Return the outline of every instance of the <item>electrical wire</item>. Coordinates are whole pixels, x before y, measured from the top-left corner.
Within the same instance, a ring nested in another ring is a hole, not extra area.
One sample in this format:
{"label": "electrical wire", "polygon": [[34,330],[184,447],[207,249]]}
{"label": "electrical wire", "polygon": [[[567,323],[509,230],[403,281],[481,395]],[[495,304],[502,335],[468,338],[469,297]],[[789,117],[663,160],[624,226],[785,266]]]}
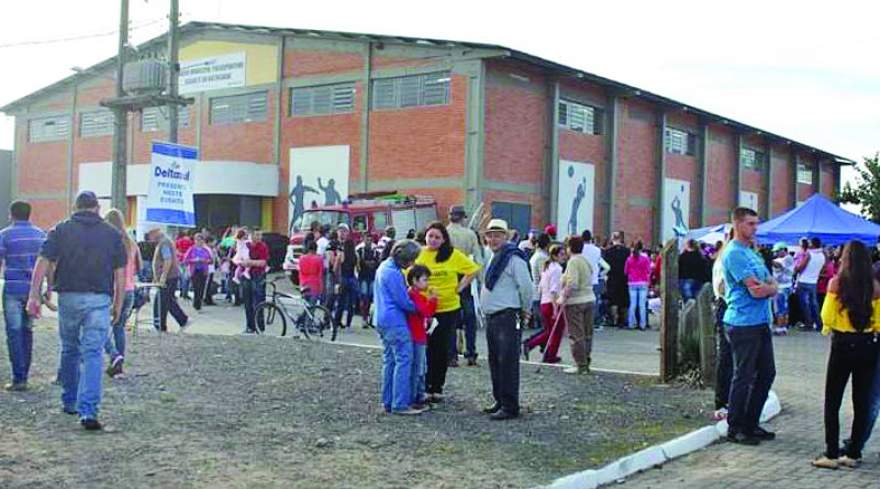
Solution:
{"label": "electrical wire", "polygon": [[[62,38],[45,40],[16,42],[12,43],[0,44],[0,49],[5,48],[19,47],[51,44],[65,42],[77,41],[109,36],[118,34],[119,30],[115,30],[99,33]],[[140,29],[166,21],[165,17],[156,19],[139,25],[130,25],[129,31]]]}

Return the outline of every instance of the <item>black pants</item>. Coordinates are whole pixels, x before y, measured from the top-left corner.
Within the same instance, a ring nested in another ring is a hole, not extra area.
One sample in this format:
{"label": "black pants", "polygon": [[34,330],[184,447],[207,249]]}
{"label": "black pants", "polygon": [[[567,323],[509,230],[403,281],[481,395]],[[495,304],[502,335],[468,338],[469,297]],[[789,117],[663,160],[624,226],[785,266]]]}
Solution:
{"label": "black pants", "polygon": [[170,312],[180,327],[185,325],[188,320],[188,318],[179,305],[175,293],[177,290],[179,278],[175,277],[166,279],[165,286],[159,289],[159,300],[155,300],[153,309],[154,313],[154,327],[163,332],[167,331],[167,314]]}
{"label": "black pants", "polygon": [[[830,458],[837,458],[839,454],[839,413],[844,393],[851,374],[852,376],[852,399],[854,416],[849,447],[862,447],[865,443],[861,439],[864,435],[868,419],[869,397],[874,377],[878,353],[878,345],[876,337],[872,334],[858,333],[835,333],[832,338],[831,348],[826,375],[824,414],[826,449],[826,455]],[[861,452],[845,454],[853,458],[861,458]]]}
{"label": "black pants", "polygon": [[449,356],[449,345],[460,317],[460,310],[454,310],[435,314],[438,325],[428,338],[427,353],[426,393],[431,394],[442,394],[448,368]]}
{"label": "black pants", "polygon": [[194,309],[198,311],[201,309],[205,293],[206,285],[208,276],[206,271],[194,271],[191,277],[194,292],[193,305]]}
{"label": "black pants", "polygon": [[725,329],[723,321],[723,317],[727,307],[723,299],[717,299],[715,303],[716,339],[716,349],[717,353],[716,364],[715,409],[727,408],[728,404],[732,374],[732,353],[730,344],[725,333]]}
{"label": "black pants", "polygon": [[488,350],[488,360],[492,384],[493,397],[505,412],[519,415],[519,401],[520,359],[522,331],[517,325],[518,311],[514,309],[508,309],[488,316],[486,333]]}
{"label": "black pants", "polygon": [[214,282],[214,272],[208,275],[206,283],[206,289],[207,289],[205,294],[204,305],[208,305],[212,306],[215,305],[213,298],[216,293],[218,288],[216,282]]}
{"label": "black pants", "polygon": [[733,371],[728,408],[728,418],[730,433],[751,433],[758,427],[761,413],[776,375],[772,338],[768,324],[740,327],[727,327],[726,332],[731,346],[733,362]]}

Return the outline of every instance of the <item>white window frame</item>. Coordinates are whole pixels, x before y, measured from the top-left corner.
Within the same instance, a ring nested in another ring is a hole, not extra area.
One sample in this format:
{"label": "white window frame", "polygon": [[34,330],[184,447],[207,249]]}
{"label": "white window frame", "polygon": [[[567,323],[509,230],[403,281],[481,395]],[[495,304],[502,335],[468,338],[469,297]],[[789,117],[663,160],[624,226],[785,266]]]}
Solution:
{"label": "white window frame", "polygon": [[691,138],[690,134],[686,131],[671,127],[667,127],[665,132],[664,141],[667,153],[682,155],[693,155],[693,148],[690,148],[690,142]]}
{"label": "white window frame", "polygon": [[797,182],[800,184],[813,185],[813,169],[804,163],[797,163]]}
{"label": "white window frame", "polygon": [[[36,143],[66,141],[70,135],[71,127],[70,117],[66,115],[61,116],[54,116],[33,118],[28,121],[28,143]],[[49,133],[43,130],[35,131],[35,128],[43,129],[47,126],[53,126],[53,131]]]}
{"label": "white window frame", "polygon": [[597,119],[599,111],[595,107],[566,99],[559,99],[558,115],[559,127],[584,134],[599,135]]}
{"label": "white window frame", "polygon": [[[351,82],[303,87],[294,87],[290,89],[290,95],[289,116],[294,117],[300,117],[330,115],[352,113],[354,112],[356,92],[355,84]],[[329,95],[329,101],[327,104],[327,110],[323,110],[318,111],[315,102],[315,96],[319,94],[321,90],[326,90],[330,93],[321,95]],[[301,101],[300,96],[307,102],[307,109],[303,112],[296,112],[297,102]]]}

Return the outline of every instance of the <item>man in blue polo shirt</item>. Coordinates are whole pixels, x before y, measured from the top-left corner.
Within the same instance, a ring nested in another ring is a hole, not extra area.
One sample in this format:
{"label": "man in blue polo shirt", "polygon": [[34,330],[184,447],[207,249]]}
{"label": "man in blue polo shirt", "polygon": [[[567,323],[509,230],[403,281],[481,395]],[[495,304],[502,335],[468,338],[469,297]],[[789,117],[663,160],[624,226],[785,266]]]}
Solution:
{"label": "man in blue polo shirt", "polygon": [[75,211],[70,218],[57,224],[49,233],[42,247],[34,269],[28,307],[29,314],[39,318],[40,306],[39,286],[47,274],[50,264],[54,266],[54,285],[58,295],[59,334],[62,347],[59,375],[63,389],[61,398],[63,411],[68,414],[79,414],[81,424],[85,430],[102,430],[97,418],[102,395],[103,349],[111,324],[115,323],[121,312],[125,290],[125,266],[127,257],[120,232],[100,218],[98,199],[93,192],[85,191],[76,196]]}
{"label": "man in blue polo shirt", "polygon": [[722,257],[726,290],[725,299],[728,306],[723,318],[727,337],[731,345],[734,366],[728,406],[728,441],[746,445],[755,445],[775,438],[775,434],[759,427],[760,416],[775,376],[775,362],[770,327],[771,321],[769,300],[777,294],[777,285],[770,275],[762,259],[752,247],[754,237],[757,230],[758,219],[755,210],[739,207],[733,213],[734,239],[727,245]]}
{"label": "man in blue polo shirt", "polygon": [[31,360],[33,340],[32,322],[26,310],[27,299],[30,290],[31,274],[41,246],[46,236],[45,232],[30,223],[31,205],[23,201],[15,201],[10,206],[9,211],[12,224],[0,231],[0,263],[4,265],[3,310],[6,327],[7,343],[12,372],[12,382],[4,386],[7,391],[26,391]]}

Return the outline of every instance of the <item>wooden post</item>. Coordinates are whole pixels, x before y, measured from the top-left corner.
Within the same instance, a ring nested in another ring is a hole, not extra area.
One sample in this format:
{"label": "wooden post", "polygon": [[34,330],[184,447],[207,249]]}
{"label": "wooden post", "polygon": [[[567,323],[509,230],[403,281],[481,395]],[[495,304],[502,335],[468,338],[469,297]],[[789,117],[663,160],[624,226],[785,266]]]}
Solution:
{"label": "wooden post", "polygon": [[697,298],[698,330],[700,346],[700,357],[701,377],[704,386],[709,387],[715,385],[716,377],[716,362],[717,356],[715,332],[715,315],[713,310],[714,294],[711,283],[704,284],[704,285]]}
{"label": "wooden post", "polygon": [[678,257],[679,257],[677,240],[668,240],[662,251],[662,265],[660,283],[661,307],[660,344],[661,349],[660,368],[660,376],[662,381],[666,382],[673,379],[677,373],[677,331],[679,322],[680,300],[678,273]]}

